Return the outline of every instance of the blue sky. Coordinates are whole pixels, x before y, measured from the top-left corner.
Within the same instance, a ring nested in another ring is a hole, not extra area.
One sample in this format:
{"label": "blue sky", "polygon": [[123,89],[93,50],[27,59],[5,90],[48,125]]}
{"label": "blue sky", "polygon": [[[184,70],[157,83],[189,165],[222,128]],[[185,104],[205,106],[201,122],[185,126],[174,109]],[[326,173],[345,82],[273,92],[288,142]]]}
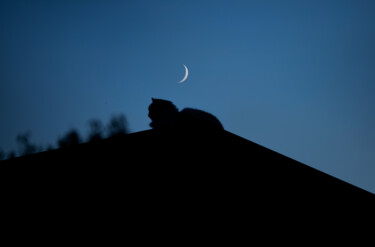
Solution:
{"label": "blue sky", "polygon": [[[217,116],[227,130],[360,187],[375,193],[375,68],[375,2],[362,0],[312,1],[234,1],[192,1],[109,1],[66,0],[62,1],[0,1],[0,146],[4,151],[17,150],[15,136],[26,131],[31,131],[31,141],[41,145],[56,144],[57,137],[76,127],[84,137],[88,130],[88,120],[95,118],[107,123],[112,114],[125,113],[132,132],[148,129],[147,107],[151,102],[151,97],[168,99],[174,102],[178,108],[193,107],[207,111]],[[176,83],[184,77],[183,64],[187,65],[190,72],[188,79],[182,84]]]}

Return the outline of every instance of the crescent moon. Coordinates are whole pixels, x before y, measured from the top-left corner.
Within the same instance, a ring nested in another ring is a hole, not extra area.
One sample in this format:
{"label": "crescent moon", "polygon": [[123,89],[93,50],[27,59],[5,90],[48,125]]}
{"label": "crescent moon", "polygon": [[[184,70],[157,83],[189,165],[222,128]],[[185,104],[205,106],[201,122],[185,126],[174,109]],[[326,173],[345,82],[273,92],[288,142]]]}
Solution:
{"label": "crescent moon", "polygon": [[185,68],[185,74],[184,78],[180,81],[177,83],[182,83],[187,79],[188,75],[189,71],[188,73],[188,69],[183,63],[183,65]]}

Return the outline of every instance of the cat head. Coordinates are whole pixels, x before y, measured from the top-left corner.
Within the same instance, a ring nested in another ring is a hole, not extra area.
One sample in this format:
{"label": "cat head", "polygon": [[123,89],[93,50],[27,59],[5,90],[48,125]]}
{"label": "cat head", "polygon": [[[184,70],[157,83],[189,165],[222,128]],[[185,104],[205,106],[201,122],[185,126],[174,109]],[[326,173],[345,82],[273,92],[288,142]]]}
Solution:
{"label": "cat head", "polygon": [[149,112],[148,114],[149,118],[153,121],[149,124],[152,128],[165,126],[172,125],[178,113],[178,109],[177,108],[172,102],[167,100],[159,99],[152,98],[152,102],[148,108]]}

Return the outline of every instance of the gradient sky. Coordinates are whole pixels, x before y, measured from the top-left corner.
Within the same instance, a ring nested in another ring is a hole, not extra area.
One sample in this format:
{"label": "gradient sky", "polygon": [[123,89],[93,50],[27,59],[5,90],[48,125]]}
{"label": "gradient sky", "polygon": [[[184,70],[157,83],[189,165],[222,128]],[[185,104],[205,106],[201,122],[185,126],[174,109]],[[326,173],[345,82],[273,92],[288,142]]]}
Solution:
{"label": "gradient sky", "polygon": [[[77,128],[83,136],[87,135],[89,119],[97,118],[107,123],[113,113],[123,113],[127,118],[131,132],[148,129],[147,107],[151,102],[151,97],[169,99],[179,108],[192,107],[207,111],[217,116],[227,130],[364,189],[375,193],[375,47],[375,1],[352,0],[292,1],[283,0],[235,1],[206,0],[142,1],[79,0],[41,1],[1,0],[0,5],[0,145],[4,151],[17,150],[15,136],[26,131],[31,131],[31,141],[45,147],[49,144],[56,145],[56,140],[71,128]],[[176,83],[184,77],[183,64],[187,64],[190,72],[188,79],[182,84]]]}

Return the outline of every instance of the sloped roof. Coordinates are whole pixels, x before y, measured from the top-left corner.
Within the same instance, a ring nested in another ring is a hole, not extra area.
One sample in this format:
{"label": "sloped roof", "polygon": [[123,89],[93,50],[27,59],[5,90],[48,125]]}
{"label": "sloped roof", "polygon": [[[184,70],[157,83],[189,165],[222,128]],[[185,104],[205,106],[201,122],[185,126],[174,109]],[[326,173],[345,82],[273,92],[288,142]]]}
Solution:
{"label": "sloped roof", "polygon": [[251,207],[261,211],[270,206],[284,207],[305,207],[331,211],[338,207],[348,206],[354,202],[360,205],[374,205],[374,195],[366,191],[264,147],[226,131],[218,130],[206,131],[184,131],[176,129],[168,130],[149,130],[103,140],[97,142],[81,144],[72,148],[55,150],[9,160],[1,164],[1,177],[8,182],[9,191],[37,191],[44,195],[58,194],[81,200],[89,198],[102,198],[101,200],[118,203],[119,198],[132,201],[137,200],[142,204],[155,203],[187,203],[195,208],[197,203],[203,205],[221,205],[222,207],[241,210]]}

